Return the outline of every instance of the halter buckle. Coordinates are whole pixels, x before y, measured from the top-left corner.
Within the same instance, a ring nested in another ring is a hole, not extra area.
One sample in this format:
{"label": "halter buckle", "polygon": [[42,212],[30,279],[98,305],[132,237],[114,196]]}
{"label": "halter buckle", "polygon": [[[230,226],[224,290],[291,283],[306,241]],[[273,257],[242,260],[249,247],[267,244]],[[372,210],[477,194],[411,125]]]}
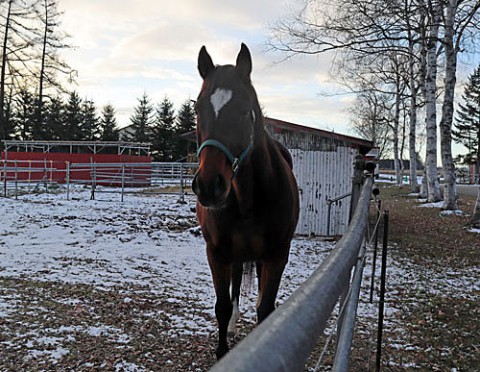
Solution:
{"label": "halter buckle", "polygon": [[234,175],[237,173],[239,166],[239,158],[235,158],[232,164],[232,171]]}

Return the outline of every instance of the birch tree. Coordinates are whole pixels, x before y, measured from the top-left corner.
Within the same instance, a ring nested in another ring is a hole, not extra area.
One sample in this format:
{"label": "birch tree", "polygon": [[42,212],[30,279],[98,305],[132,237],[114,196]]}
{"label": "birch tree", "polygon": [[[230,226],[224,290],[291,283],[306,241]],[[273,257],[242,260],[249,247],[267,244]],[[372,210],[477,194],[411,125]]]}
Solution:
{"label": "birch tree", "polygon": [[445,89],[442,107],[442,115],[440,123],[441,147],[443,170],[445,180],[444,197],[444,209],[457,209],[456,176],[451,147],[452,139],[452,128],[454,113],[454,104],[456,81],[457,59],[458,54],[461,50],[464,38],[473,30],[474,35],[479,22],[478,13],[480,6],[480,1],[445,0],[443,17],[444,21],[444,31],[443,44],[445,51],[445,72],[444,83]]}
{"label": "birch tree", "polygon": [[437,162],[437,116],[436,107],[437,85],[437,54],[441,16],[442,7],[440,2],[427,0],[425,4],[425,10],[428,15],[427,31],[425,43],[426,59],[426,72],[424,85],[426,118],[427,144],[426,147],[426,169],[427,193],[427,201],[432,202],[437,202],[441,200],[439,176]]}

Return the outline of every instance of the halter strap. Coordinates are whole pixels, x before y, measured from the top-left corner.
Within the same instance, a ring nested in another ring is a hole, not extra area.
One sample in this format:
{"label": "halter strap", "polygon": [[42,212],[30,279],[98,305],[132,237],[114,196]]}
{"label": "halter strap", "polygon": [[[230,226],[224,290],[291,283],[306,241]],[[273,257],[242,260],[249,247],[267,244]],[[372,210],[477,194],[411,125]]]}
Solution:
{"label": "halter strap", "polygon": [[199,157],[201,152],[205,147],[209,146],[214,147],[223,152],[232,166],[232,170],[235,176],[236,172],[237,173],[239,165],[240,165],[253,147],[253,142],[250,142],[248,146],[244,149],[238,157],[235,157],[227,147],[222,143],[216,140],[212,139],[207,139],[202,143],[197,151],[197,156]]}

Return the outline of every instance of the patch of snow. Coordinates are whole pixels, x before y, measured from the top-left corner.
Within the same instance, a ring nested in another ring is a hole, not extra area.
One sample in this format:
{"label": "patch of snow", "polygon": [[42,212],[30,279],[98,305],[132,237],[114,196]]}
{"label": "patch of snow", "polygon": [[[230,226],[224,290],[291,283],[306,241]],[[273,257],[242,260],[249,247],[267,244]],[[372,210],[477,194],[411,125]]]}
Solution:
{"label": "patch of snow", "polygon": [[137,372],[146,371],[146,369],[137,365],[136,364],[124,361],[120,361],[122,362],[116,363],[114,367],[116,372]]}
{"label": "patch of snow", "polygon": [[464,212],[461,210],[443,210],[442,212],[441,210],[441,215],[444,216],[448,216],[453,215],[460,216],[464,215]]}
{"label": "patch of snow", "polygon": [[419,207],[428,208],[442,208],[444,204],[444,202],[442,201],[439,202],[431,203],[420,204]]}

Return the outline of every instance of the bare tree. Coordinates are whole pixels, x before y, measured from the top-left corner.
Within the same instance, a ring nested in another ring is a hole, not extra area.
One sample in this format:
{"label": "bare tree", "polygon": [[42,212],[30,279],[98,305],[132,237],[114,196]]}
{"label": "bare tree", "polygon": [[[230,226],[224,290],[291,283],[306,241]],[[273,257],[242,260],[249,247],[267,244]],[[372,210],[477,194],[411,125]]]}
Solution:
{"label": "bare tree", "polygon": [[388,123],[390,119],[389,117],[390,113],[388,100],[390,96],[380,93],[373,89],[359,93],[356,98],[355,103],[350,110],[350,115],[352,119],[351,125],[354,131],[361,137],[371,141],[379,147],[379,158],[383,158],[384,154],[391,151],[391,143],[389,139],[391,128]]}
{"label": "bare tree", "polygon": [[1,24],[0,31],[3,43],[1,47],[0,94],[0,138],[5,138],[13,134],[9,132],[12,127],[8,120],[10,116],[8,112],[9,102],[12,102],[15,93],[15,89],[20,89],[34,74],[34,69],[32,63],[33,57],[32,52],[33,40],[35,36],[35,14],[32,12],[38,0],[25,1],[11,0],[0,2],[0,18],[3,22]]}
{"label": "bare tree", "polygon": [[[311,54],[334,50],[337,54],[336,61],[338,67],[335,73],[335,77],[342,76],[342,83],[346,84],[350,90],[361,94],[365,85],[391,96],[391,136],[397,183],[402,185],[400,151],[403,146],[398,143],[405,130],[405,120],[402,127],[400,120],[402,107],[408,106],[410,110],[409,120],[410,130],[409,152],[413,168],[412,187],[416,192],[416,137],[418,77],[419,28],[422,18],[417,2],[412,0],[401,0],[385,2],[378,0],[352,0],[328,1],[324,0],[315,2],[307,1],[301,13],[292,20],[283,20],[276,25],[269,43],[271,48],[293,55],[301,53]],[[407,99],[411,100],[409,105],[404,104]]]}
{"label": "bare tree", "polygon": [[31,90],[38,90],[36,117],[33,130],[40,138],[39,129],[34,127],[40,126],[42,118],[42,107],[45,95],[44,89],[47,85],[61,87],[55,78],[59,71],[69,73],[70,69],[58,57],[57,50],[68,46],[62,42],[64,36],[58,28],[58,19],[61,13],[57,11],[57,0],[7,0],[0,2],[0,33],[3,43],[1,47],[0,92],[0,138],[5,138],[14,135],[7,110],[10,106],[9,103],[27,86]]}
{"label": "bare tree", "polygon": [[57,0],[42,0],[37,10],[38,19],[40,20],[42,31],[39,36],[39,40],[35,43],[41,48],[40,59],[40,65],[38,73],[38,91],[35,127],[36,136],[40,138],[45,131],[42,127],[44,124],[44,112],[43,108],[45,91],[45,87],[48,86],[62,90],[61,85],[57,80],[58,73],[69,74],[71,70],[67,64],[58,57],[58,50],[71,47],[62,41],[67,37],[64,33],[59,30],[59,19],[62,13],[58,11],[58,7]]}
{"label": "bare tree", "polygon": [[444,31],[443,44],[445,51],[445,74],[444,81],[445,89],[442,108],[442,115],[440,123],[441,147],[443,170],[445,180],[444,203],[444,209],[457,209],[457,197],[455,167],[451,150],[452,136],[452,128],[454,113],[454,104],[456,80],[457,60],[457,55],[461,50],[464,43],[464,38],[476,33],[479,22],[478,12],[480,7],[480,1],[476,0],[445,0],[443,17]]}

